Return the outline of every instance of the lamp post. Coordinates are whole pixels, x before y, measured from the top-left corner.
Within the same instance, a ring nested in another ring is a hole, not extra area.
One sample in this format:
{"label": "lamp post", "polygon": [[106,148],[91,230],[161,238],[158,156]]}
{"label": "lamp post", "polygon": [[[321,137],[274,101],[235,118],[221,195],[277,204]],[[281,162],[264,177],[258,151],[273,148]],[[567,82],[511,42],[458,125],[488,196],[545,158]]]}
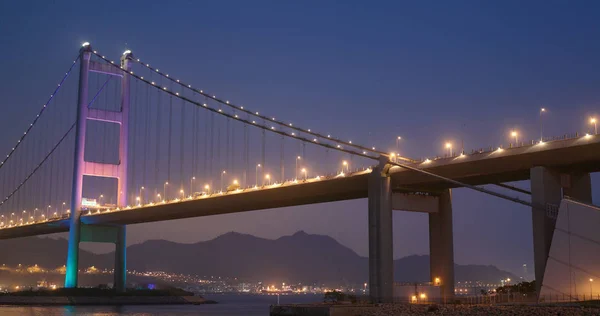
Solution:
{"label": "lamp post", "polygon": [[46,210],[46,218],[50,218],[48,217],[49,215],[49,210],[51,209],[51,205],[48,205],[47,209]]}
{"label": "lamp post", "polygon": [[401,136],[397,136],[396,141],[397,152],[399,153],[400,152],[399,147],[400,140],[402,139]]}
{"label": "lamp post", "polygon": [[267,181],[267,185],[270,185],[270,174],[266,174],[265,177],[265,178]]}
{"label": "lamp post", "polygon": [[256,182],[255,186],[258,187],[258,168],[262,167],[261,164],[257,164],[255,171],[256,169]]}
{"label": "lamp post", "polygon": [[180,190],[181,200],[184,200],[185,196],[184,195],[184,190],[182,189]]}
{"label": "lamp post", "polygon": [[138,197],[137,195],[136,200],[138,204],[138,206],[141,206],[141,199],[139,195]]}
{"label": "lamp post", "polygon": [[62,210],[61,215],[64,215],[66,208],[66,202],[62,202],[62,206],[63,206]]}
{"label": "lamp post", "polygon": [[167,180],[163,186],[163,194],[165,202],[167,200],[166,187],[169,183]]}
{"label": "lamp post", "polygon": [[449,157],[452,157],[452,144],[449,142],[448,141],[445,145],[446,149],[448,149],[448,153]]}
{"label": "lamp post", "polygon": [[302,159],[301,158],[301,156],[297,156],[295,160],[295,179],[299,178],[298,177],[298,160]]}
{"label": "lamp post", "polygon": [[[102,201],[104,197],[102,193],[99,197],[99,204],[102,205]],[[64,202],[63,205],[65,204]]]}
{"label": "lamp post", "polygon": [[590,300],[592,299],[593,291],[593,279],[591,278],[589,279],[590,285]]}
{"label": "lamp post", "polygon": [[344,170],[345,168],[347,173],[349,169],[348,164],[348,163],[345,159],[342,163],[342,173],[344,173]]}
{"label": "lamp post", "polygon": [[307,177],[307,172],[306,168],[302,168],[301,172],[304,174],[304,181],[306,181]]}
{"label": "lamp post", "polygon": [[190,196],[194,195],[193,194],[193,181],[196,179],[195,176],[193,176],[190,181]]}
{"label": "lamp post", "polygon": [[210,188],[209,184],[206,184],[204,187],[206,191],[207,194],[210,194]]}
{"label": "lamp post", "polygon": [[547,110],[545,108],[541,108],[540,111],[539,116],[540,114],[540,135],[541,135],[540,139],[540,143],[544,142],[543,141],[543,118],[542,114]]}
{"label": "lamp post", "polygon": [[597,129],[597,123],[596,118],[591,118],[590,121],[591,124],[594,124],[594,134],[598,134]]}
{"label": "lamp post", "polygon": [[157,197],[157,203],[161,201],[161,196],[158,192]]}
{"label": "lamp post", "polygon": [[221,174],[220,181],[220,190],[222,193],[223,189],[223,177],[226,173],[226,172],[224,169]]}
{"label": "lamp post", "polygon": [[518,145],[518,133],[516,131],[512,131],[511,134],[512,138],[513,136],[515,140],[515,147],[519,146]]}
{"label": "lamp post", "polygon": [[143,195],[142,191],[146,189],[145,188],[143,185],[142,187],[140,187],[139,195],[140,199],[139,204],[141,205],[143,202],[143,197],[142,193]]}

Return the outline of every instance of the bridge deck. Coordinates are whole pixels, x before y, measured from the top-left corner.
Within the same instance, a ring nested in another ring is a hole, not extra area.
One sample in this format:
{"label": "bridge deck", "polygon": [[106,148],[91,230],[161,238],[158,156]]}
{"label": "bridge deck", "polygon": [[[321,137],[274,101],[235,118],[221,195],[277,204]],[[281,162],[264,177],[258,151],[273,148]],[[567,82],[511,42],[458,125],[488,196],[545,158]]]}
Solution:
{"label": "bridge deck", "polygon": [[[314,179],[281,185],[275,185],[254,189],[249,189],[187,200],[91,214],[82,215],[82,222],[89,224],[131,224],[205,216],[328,202],[362,198],[367,197],[368,179],[369,170],[341,177],[318,180]],[[529,170],[535,166],[547,166],[570,172],[600,172],[600,135],[563,140],[534,145],[429,161],[412,165],[420,168],[453,179],[476,185],[524,180],[529,179]],[[391,171],[393,190],[400,192],[433,191],[454,186],[442,180],[417,172],[395,167]],[[68,220],[59,220],[43,223],[0,229],[0,239],[4,239],[68,231]]]}

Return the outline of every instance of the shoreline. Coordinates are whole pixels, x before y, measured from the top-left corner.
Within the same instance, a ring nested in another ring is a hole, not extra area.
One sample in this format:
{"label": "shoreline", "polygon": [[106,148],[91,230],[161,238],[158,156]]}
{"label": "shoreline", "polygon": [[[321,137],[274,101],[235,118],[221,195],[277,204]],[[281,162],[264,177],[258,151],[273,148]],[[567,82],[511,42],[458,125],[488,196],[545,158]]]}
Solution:
{"label": "shoreline", "polygon": [[0,296],[0,305],[11,306],[85,306],[96,305],[111,306],[134,305],[194,305],[217,304],[216,301],[206,299],[200,296],[114,296],[110,297],[86,296]]}

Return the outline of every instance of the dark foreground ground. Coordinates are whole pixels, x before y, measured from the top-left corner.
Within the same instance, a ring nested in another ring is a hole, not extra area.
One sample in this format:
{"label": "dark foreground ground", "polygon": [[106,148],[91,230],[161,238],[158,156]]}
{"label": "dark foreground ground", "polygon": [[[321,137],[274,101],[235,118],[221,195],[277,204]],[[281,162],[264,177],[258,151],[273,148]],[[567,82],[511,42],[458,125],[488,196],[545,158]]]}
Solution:
{"label": "dark foreground ground", "polygon": [[271,306],[270,316],[315,316],[319,315],[338,316],[400,316],[423,315],[466,316],[510,315],[515,316],[557,315],[564,316],[587,315],[600,315],[600,308],[595,304],[579,305],[539,305],[535,304],[527,305],[430,305],[404,304],[387,304],[375,306],[355,305],[338,305],[326,306],[322,304],[315,305],[277,306]]}
{"label": "dark foreground ground", "polygon": [[404,304],[400,305],[384,305],[378,310],[366,312],[359,316],[377,316],[416,315],[461,315],[465,316],[510,315],[518,316],[523,315],[558,315],[562,316],[589,315],[600,315],[600,308],[596,307],[572,306],[566,306],[528,305],[495,305],[491,306],[477,305],[446,305],[435,306],[413,305]]}

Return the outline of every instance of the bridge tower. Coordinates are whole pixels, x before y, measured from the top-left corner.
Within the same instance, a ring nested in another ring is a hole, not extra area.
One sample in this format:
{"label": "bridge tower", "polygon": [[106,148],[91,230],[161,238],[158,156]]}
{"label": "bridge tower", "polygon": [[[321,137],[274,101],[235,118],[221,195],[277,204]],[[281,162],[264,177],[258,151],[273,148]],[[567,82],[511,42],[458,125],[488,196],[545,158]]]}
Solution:
{"label": "bridge tower", "polygon": [[[121,70],[106,64],[99,63],[91,60],[92,50],[91,46],[87,43],[80,49],[80,67],[77,112],[74,161],[74,171],[73,176],[68,250],[65,281],[65,287],[73,288],[78,286],[79,254],[79,242],[108,242],[115,243],[114,287],[121,292],[125,290],[126,280],[126,229],[124,225],[112,226],[104,226],[81,223],[83,189],[83,176],[91,176],[116,178],[118,183],[117,194],[118,192],[117,206],[122,208],[127,206],[128,119],[129,115],[129,95],[130,77],[128,73],[131,68],[130,62],[133,57],[130,51],[126,51],[121,58]],[[89,162],[84,159],[87,120],[94,120],[106,123],[118,124],[120,133],[119,148],[119,162],[115,164]],[[120,111],[118,112],[88,108],[88,86],[89,72],[99,73],[120,78],[121,82]]]}

